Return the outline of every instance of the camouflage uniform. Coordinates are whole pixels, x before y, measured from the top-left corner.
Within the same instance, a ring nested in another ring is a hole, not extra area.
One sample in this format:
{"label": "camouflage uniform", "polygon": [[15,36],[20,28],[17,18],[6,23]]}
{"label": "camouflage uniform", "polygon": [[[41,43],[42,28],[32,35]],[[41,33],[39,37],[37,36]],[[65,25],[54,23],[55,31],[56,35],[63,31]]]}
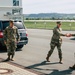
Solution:
{"label": "camouflage uniform", "polygon": [[65,36],[65,35],[61,33],[61,28],[55,27],[53,30],[53,34],[50,45],[51,48],[47,55],[47,58],[45,59],[49,59],[49,58],[53,52],[54,48],[57,46],[59,58],[61,62],[62,58],[62,53],[61,49],[62,39],[60,36]]}
{"label": "camouflage uniform", "polygon": [[[69,67],[70,69],[75,70],[75,64],[71,67]],[[75,36],[75,34],[71,34],[71,36]]]}
{"label": "camouflage uniform", "polygon": [[4,30],[4,40],[6,43],[6,44],[8,55],[9,57],[10,55],[14,56],[16,48],[17,48],[16,43],[17,42],[19,38],[18,29],[16,26],[13,26],[12,28],[9,26],[5,28],[7,29]]}

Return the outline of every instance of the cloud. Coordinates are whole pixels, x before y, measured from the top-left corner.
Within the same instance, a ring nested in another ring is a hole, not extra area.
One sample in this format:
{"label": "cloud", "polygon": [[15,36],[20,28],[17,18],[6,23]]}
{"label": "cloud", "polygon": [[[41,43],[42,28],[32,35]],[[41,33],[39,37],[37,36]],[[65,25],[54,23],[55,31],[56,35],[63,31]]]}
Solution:
{"label": "cloud", "polygon": [[[61,0],[63,1],[59,0],[22,0],[23,6],[23,13],[45,13],[43,12],[47,13],[54,12],[58,12],[69,13],[70,11],[70,13],[75,12],[74,8],[75,6],[75,0]],[[73,11],[71,11],[71,10],[72,10]]]}

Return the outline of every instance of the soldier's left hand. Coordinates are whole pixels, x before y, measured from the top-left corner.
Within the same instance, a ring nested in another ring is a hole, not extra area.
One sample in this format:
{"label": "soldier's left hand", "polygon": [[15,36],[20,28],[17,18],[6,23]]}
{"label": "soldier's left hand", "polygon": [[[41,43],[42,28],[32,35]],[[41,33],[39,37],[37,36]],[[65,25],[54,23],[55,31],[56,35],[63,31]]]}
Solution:
{"label": "soldier's left hand", "polygon": [[69,33],[65,35],[67,36],[65,37],[71,37],[71,34]]}

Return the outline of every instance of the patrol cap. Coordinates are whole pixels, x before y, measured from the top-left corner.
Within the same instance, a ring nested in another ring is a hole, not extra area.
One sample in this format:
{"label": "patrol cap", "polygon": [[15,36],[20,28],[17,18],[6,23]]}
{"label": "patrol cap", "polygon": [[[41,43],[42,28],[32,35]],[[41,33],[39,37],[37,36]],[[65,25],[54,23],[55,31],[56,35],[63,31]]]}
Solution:
{"label": "patrol cap", "polygon": [[8,22],[13,24],[13,20],[8,20],[10,21]]}
{"label": "patrol cap", "polygon": [[61,25],[61,23],[62,22],[58,21],[56,23]]}
{"label": "patrol cap", "polygon": [[9,20],[9,22],[13,22],[13,20]]}

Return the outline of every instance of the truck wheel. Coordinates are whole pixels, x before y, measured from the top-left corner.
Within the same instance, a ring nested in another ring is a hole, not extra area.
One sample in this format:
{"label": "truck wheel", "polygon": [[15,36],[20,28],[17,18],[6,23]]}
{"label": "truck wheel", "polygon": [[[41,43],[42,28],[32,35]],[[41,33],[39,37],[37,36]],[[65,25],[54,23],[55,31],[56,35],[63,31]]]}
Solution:
{"label": "truck wheel", "polygon": [[18,45],[17,48],[17,50],[22,50],[22,49],[24,45]]}

